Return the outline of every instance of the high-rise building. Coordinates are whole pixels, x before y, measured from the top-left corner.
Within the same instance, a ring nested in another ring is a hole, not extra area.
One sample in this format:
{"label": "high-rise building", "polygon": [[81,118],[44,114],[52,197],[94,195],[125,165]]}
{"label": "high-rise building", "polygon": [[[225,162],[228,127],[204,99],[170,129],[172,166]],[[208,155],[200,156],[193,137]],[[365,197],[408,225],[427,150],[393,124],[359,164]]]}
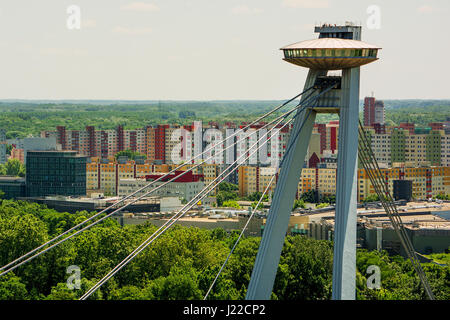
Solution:
{"label": "high-rise building", "polygon": [[53,195],[80,196],[86,195],[86,156],[77,155],[75,151],[27,151],[26,185],[27,196],[32,197],[37,197]]}
{"label": "high-rise building", "polygon": [[374,112],[374,120],[373,124],[378,124],[383,125],[385,122],[385,111],[384,102],[379,100],[377,100],[375,101]]}
{"label": "high-rise building", "polygon": [[377,100],[376,101],[374,97],[366,97],[364,101],[364,126],[372,126],[375,124],[384,124],[385,120],[384,102]]}
{"label": "high-rise building", "polygon": [[50,137],[46,138],[40,137],[28,137],[30,138],[16,139],[8,139],[7,143],[12,146],[11,155],[10,159],[16,159],[25,164],[26,166],[26,158],[28,150],[41,151],[48,151],[52,150],[55,151],[60,149],[60,145],[56,141],[56,137]]}
{"label": "high-rise building", "polygon": [[370,126],[374,123],[375,113],[375,98],[373,97],[366,97],[364,100],[364,126]]}
{"label": "high-rise building", "polygon": [[2,164],[6,162],[7,161],[6,150],[6,134],[4,129],[0,129],[0,164]]}

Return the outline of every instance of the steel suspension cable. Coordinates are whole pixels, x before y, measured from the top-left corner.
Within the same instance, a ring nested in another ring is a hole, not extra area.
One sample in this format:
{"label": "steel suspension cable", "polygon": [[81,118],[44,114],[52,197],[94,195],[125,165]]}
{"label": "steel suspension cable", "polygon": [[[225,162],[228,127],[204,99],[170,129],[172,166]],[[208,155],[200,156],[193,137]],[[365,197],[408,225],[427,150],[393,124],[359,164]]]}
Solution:
{"label": "steel suspension cable", "polygon": [[387,187],[383,182],[381,172],[361,122],[359,124],[360,137],[359,146],[361,158],[360,159],[363,166],[368,175],[375,190],[378,195],[383,206],[408,256],[408,257],[417,273],[430,300],[434,300],[434,296],[428,282],[425,274],[417,257],[416,253],[403,225],[400,215],[399,215],[394,201]]}
{"label": "steel suspension cable", "polygon": [[[203,161],[203,163],[199,163],[180,174],[165,182],[161,185],[135,198],[123,206],[104,216],[87,226],[83,228],[34,255],[10,268],[0,273],[0,277],[37,257],[53,248],[97,224],[116,213],[121,211],[136,202],[161,188],[200,166],[206,161],[215,157],[215,155],[212,155]],[[256,131],[266,128],[276,121],[286,117],[299,108],[299,104],[297,106],[274,119]],[[166,174],[134,192],[129,197],[139,192],[170,174],[170,172]],[[203,153],[207,152],[227,139],[228,139],[237,134],[239,130],[232,135],[204,151]],[[63,235],[76,228],[74,227],[50,241],[47,244],[56,240]],[[235,142],[221,151],[221,154],[239,142],[238,141]],[[85,223],[106,210],[103,210],[84,222]],[[183,164],[171,171],[172,172],[179,168],[187,165]],[[31,251],[35,252],[39,248],[43,248],[45,244]],[[307,96],[307,99],[313,94],[312,93]],[[242,130],[250,126],[250,125],[245,126]],[[3,269],[13,263],[13,262],[4,267]],[[309,91],[309,89],[304,91],[305,92]]]}
{"label": "steel suspension cable", "polygon": [[[255,207],[252,211],[238,238],[235,242],[230,252],[217,274],[204,297],[203,300],[206,300],[213,288],[219,277],[221,273],[225,267],[243,235],[250,221],[253,217],[259,205],[263,199],[265,195],[269,189],[279,169],[282,168],[283,161],[281,161],[275,172],[272,176],[264,191]],[[308,118],[312,110],[310,109],[307,116],[302,123],[294,138],[294,142],[289,146],[284,155],[283,160],[284,160],[291,149],[292,145],[294,145],[303,127],[305,122]],[[316,104],[316,106],[318,102],[318,98]],[[331,89],[334,85],[329,88]]]}
{"label": "steel suspension cable", "polygon": [[[100,215],[120,204],[124,202],[128,199],[166,177],[184,166],[186,164],[181,164],[164,175],[137,190],[111,205],[71,228],[44,243],[23,255],[10,262],[4,266],[0,267],[0,271],[5,269],[14,264],[24,259],[32,254],[57,240],[73,231],[77,229],[86,223],[94,219]],[[217,145],[222,144],[239,133],[247,129],[258,122],[274,113],[304,94],[314,88],[310,87],[294,97],[288,100],[274,109],[259,117],[244,127],[234,132],[234,133],[210,147],[210,149],[215,148]],[[210,150],[206,150],[201,153],[186,161],[191,162],[197,159]],[[0,274],[1,277],[5,272]]]}
{"label": "steel suspension cable", "polygon": [[[237,167],[232,168],[235,164],[239,162],[244,155],[255,146],[256,146],[263,137],[261,137],[255,144],[250,147],[224,171],[220,174],[223,175],[230,167],[232,170],[223,177],[219,176],[201,191],[175,215],[156,231],[123,260],[115,267],[102,279],[97,283],[82,296],[79,300],[84,300],[87,298],[101,286],[119,271],[133,259],[137,255],[166,231],[200,200],[202,199],[213,189],[240,166],[240,163]],[[243,161],[245,161],[256,152],[266,143],[271,139],[271,137],[264,141],[263,144],[258,147],[248,155],[246,157]],[[278,131],[280,131],[294,119],[291,119],[282,126]],[[279,123],[283,120],[282,118]]]}
{"label": "steel suspension cable", "polygon": [[[411,261],[414,265],[414,258],[411,252],[414,252],[414,249],[411,244],[404,228],[401,218],[398,213],[396,209],[394,201],[391,196],[389,191],[383,181],[380,170],[377,164],[376,160],[372,155],[369,150],[370,144],[368,141],[362,128],[360,128],[360,132],[363,137],[361,140],[363,145],[361,150],[363,163],[368,169],[368,174],[371,181],[375,184],[374,188],[378,193],[381,203],[385,205],[387,210],[388,215],[394,220],[394,228],[397,228],[402,235],[401,240],[405,248],[407,253],[412,261]],[[386,197],[390,197],[390,201],[386,201]],[[391,204],[394,203],[394,206]]]}
{"label": "steel suspension cable", "polygon": [[407,255],[418,275],[427,294],[430,299],[434,299],[432,292],[425,275],[415,253],[415,251],[405,230],[397,211],[392,206],[392,201],[387,201],[384,197],[386,196],[380,191],[380,187],[376,179],[371,172],[375,170],[375,169],[369,167],[365,158],[361,161],[364,168],[367,172],[373,186],[376,192],[379,196],[382,204],[391,221],[395,231],[399,238],[401,243],[404,248]]}
{"label": "steel suspension cable", "polygon": [[[202,199],[213,189],[240,166],[240,163],[238,166],[232,169],[229,173],[213,186],[211,190],[208,189],[220,176],[213,181],[198,194],[176,214],[172,217],[162,226],[123,260],[104,277],[83,295],[79,300],[84,300],[88,297],[126,265],[138,254],[167,230],[189,210],[193,207],[194,204]],[[256,143],[247,149],[247,151],[225,170],[222,174],[227,170],[239,162],[241,157],[259,143],[262,138],[262,136]],[[272,134],[271,137],[265,141],[245,158],[244,163],[253,154],[259,150],[265,143],[272,138]],[[281,127],[278,131],[280,131],[294,119],[305,109],[303,108],[290,120]],[[322,92],[311,99],[317,99],[326,92]],[[208,191],[198,199],[198,197],[204,190]],[[185,209],[188,205],[190,208]],[[305,106],[308,102],[304,102]],[[164,226],[165,228],[161,231]]]}
{"label": "steel suspension cable", "polygon": [[273,181],[276,176],[276,175],[278,168],[277,168],[275,172],[272,176],[270,180],[260,198],[255,207],[252,211],[238,238],[235,242],[226,259],[217,274],[204,297],[203,300],[206,300],[213,288],[221,273],[225,267],[238,244],[248,226],[248,225],[253,217],[264,197],[270,188]]}
{"label": "steel suspension cable", "polygon": [[[281,161],[275,172],[272,176],[264,191],[255,207],[252,211],[238,238],[235,242],[230,252],[216,276],[209,288],[203,299],[205,301],[212,290],[221,273],[225,267],[243,235],[250,221],[253,217],[258,207],[271,185],[279,169],[282,168],[283,161]],[[312,110],[310,109],[305,119],[301,125],[294,138],[293,137],[294,141],[297,139],[303,127],[306,120],[309,116]],[[283,160],[284,160],[291,149],[291,147],[295,142],[289,145],[289,147],[286,151],[284,155]],[[318,102],[318,100],[315,101]]]}

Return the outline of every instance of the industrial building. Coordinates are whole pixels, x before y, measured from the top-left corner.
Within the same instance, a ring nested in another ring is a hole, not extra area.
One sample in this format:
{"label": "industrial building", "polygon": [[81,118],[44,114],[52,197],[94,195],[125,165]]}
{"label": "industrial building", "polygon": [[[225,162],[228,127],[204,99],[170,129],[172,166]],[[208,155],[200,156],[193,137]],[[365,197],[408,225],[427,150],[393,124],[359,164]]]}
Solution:
{"label": "industrial building", "polygon": [[[84,210],[91,212],[92,211],[101,211],[112,205],[121,198],[117,197],[99,197],[95,198],[79,197],[57,196],[50,196],[46,197],[30,197],[20,198],[17,200],[23,200],[30,201],[45,205],[50,208],[60,212],[66,212],[73,213]],[[137,201],[138,202],[128,204],[126,212],[130,213],[167,212],[173,211],[178,209],[181,207],[181,203],[179,199],[175,197],[166,197],[162,198],[158,197],[150,197]],[[112,212],[115,209],[110,209],[105,212],[108,213]]]}

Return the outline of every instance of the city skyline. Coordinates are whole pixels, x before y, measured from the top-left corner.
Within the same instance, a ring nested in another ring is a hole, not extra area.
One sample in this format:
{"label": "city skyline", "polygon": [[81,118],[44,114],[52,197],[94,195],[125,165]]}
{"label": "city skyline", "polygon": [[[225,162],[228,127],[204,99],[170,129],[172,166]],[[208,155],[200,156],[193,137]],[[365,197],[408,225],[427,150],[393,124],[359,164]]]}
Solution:
{"label": "city skyline", "polygon": [[[314,25],[352,21],[363,26],[362,40],[381,46],[380,61],[362,68],[360,96],[371,96],[373,91],[379,100],[393,99],[450,99],[445,87],[445,71],[449,66],[446,57],[450,44],[443,40],[449,27],[445,21],[450,9],[449,3],[441,0],[431,0],[359,2],[328,0],[319,1],[299,0],[259,1],[175,1],[168,3],[159,0],[145,1],[98,1],[94,4],[81,0],[75,2],[46,0],[38,3],[19,2],[0,4],[1,47],[2,52],[0,84],[3,88],[0,99],[65,100],[271,100],[285,99],[299,91],[308,71],[282,62],[281,46],[301,40],[315,38]],[[72,5],[78,5],[81,11],[81,29],[67,29],[68,9]],[[372,4],[380,9],[379,29],[369,25],[374,12],[369,10]]]}

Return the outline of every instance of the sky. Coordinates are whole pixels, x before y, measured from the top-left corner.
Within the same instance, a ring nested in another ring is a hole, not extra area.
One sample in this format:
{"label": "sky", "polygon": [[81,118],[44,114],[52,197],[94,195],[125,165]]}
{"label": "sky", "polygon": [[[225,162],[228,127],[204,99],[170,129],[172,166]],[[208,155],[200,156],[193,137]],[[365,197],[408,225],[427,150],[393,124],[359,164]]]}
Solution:
{"label": "sky", "polygon": [[[378,99],[450,99],[449,77],[450,73],[450,0],[196,0],[0,0],[0,99],[187,100],[275,100],[293,97],[302,90],[308,70],[282,61],[281,47],[299,41],[317,38],[313,26],[323,23],[342,24],[349,20],[363,26],[362,41],[381,46],[379,60],[361,68],[360,97],[373,95]],[[80,29],[76,28],[74,11],[67,11],[73,4],[80,9]]]}

